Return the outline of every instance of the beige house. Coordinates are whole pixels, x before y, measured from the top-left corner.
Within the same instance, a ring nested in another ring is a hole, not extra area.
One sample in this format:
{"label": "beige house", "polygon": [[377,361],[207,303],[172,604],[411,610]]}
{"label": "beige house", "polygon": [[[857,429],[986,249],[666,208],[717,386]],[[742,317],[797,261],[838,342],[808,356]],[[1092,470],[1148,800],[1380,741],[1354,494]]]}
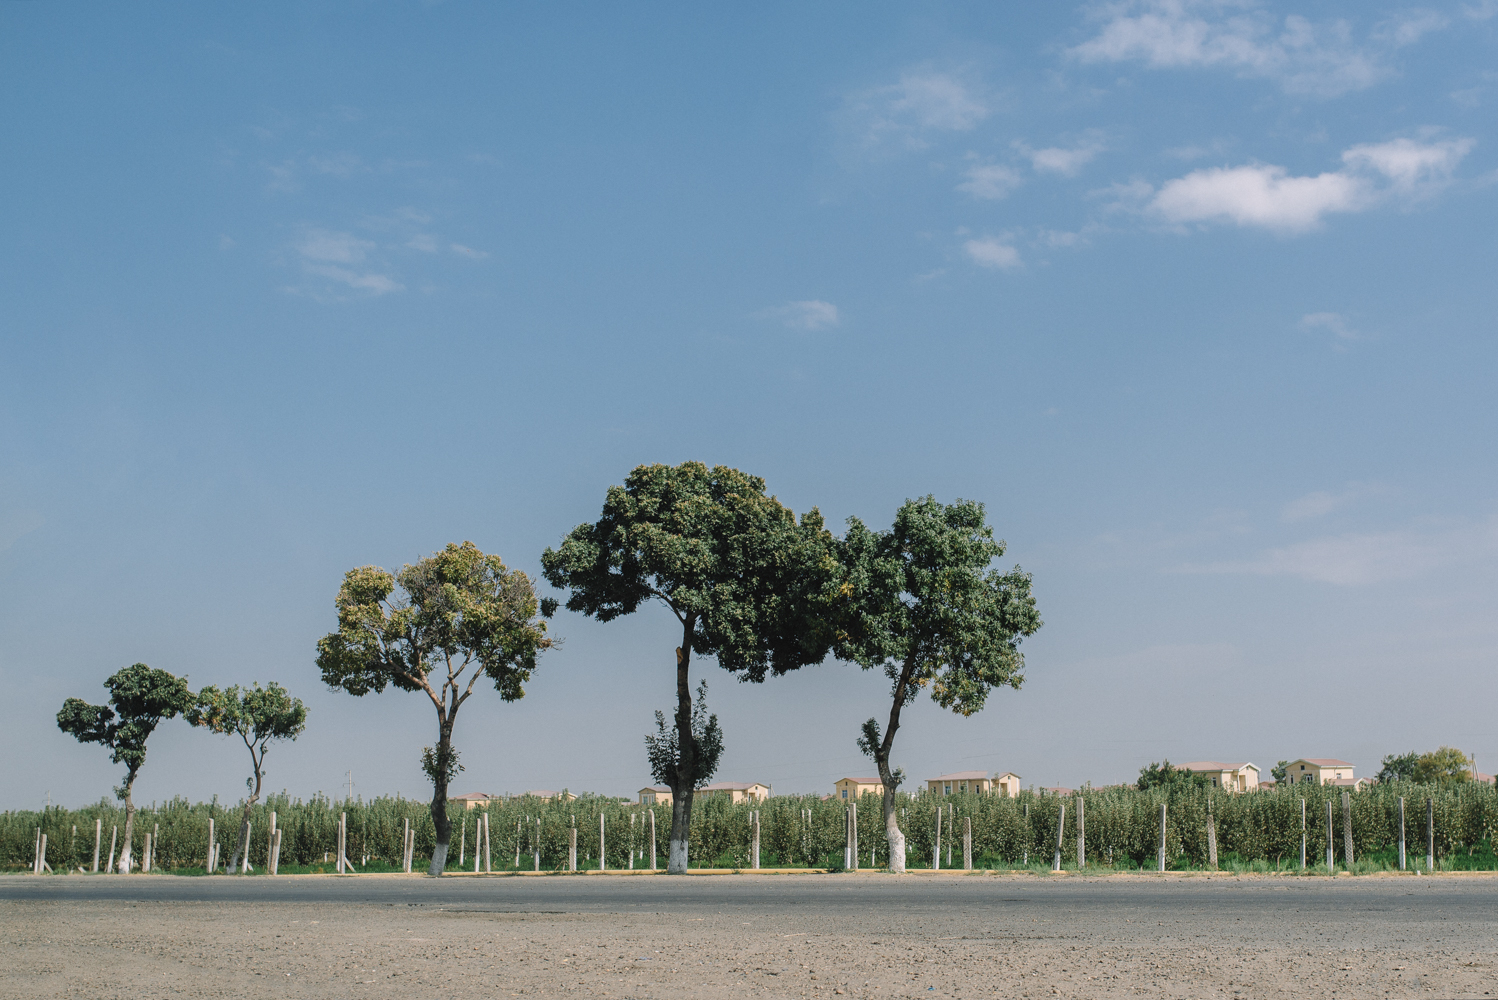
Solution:
{"label": "beige house", "polygon": [[879,778],[875,777],[846,777],[835,782],[835,797],[842,800],[856,800],[864,794],[883,796],[884,788]]}
{"label": "beige house", "polygon": [[1213,785],[1229,791],[1240,792],[1256,789],[1259,785],[1259,769],[1251,763],[1243,762],[1194,761],[1179,765],[1178,769],[1205,775]]}
{"label": "beige house", "polygon": [[943,775],[927,780],[928,792],[942,796],[963,793],[971,793],[986,794],[992,790],[992,782],[985,771],[964,771]]}
{"label": "beige house", "polygon": [[531,790],[521,793],[521,797],[532,797],[542,799],[569,802],[576,800],[576,795],[566,791],[559,792],[550,790]]}
{"label": "beige house", "polygon": [[1363,781],[1354,778],[1354,765],[1343,760],[1327,758],[1304,758],[1290,762],[1286,767],[1286,784],[1295,784],[1310,782],[1317,784],[1343,784],[1353,787],[1359,787]]}
{"label": "beige house", "polygon": [[759,783],[717,782],[697,789],[695,794],[702,797],[727,796],[731,804],[739,804],[743,802],[762,802],[768,798],[770,793],[769,786]]}
{"label": "beige house", "polygon": [[648,786],[639,790],[639,805],[671,805],[673,801],[672,791],[666,787]]}
{"label": "beige house", "polygon": [[1006,772],[993,779],[993,790],[1004,797],[1016,797],[1020,792],[1022,785],[1022,780],[1020,776],[1011,772]]}
{"label": "beige house", "polygon": [[462,804],[466,811],[485,806],[495,797],[485,793],[468,793],[463,795],[449,797],[448,802],[458,804]]}

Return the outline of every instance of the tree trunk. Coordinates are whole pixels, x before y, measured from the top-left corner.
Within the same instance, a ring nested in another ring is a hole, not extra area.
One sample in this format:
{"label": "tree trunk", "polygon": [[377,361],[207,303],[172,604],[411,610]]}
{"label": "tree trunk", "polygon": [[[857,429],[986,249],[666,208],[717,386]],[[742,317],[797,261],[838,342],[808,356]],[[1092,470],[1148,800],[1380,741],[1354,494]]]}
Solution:
{"label": "tree trunk", "polygon": [[889,763],[894,738],[900,724],[900,716],[914,663],[913,659],[907,659],[893,692],[891,711],[882,742],[876,749],[875,759],[880,779],[884,789],[884,815],[889,852],[889,870],[893,873],[905,873],[906,851],[906,840],[898,825],[893,771]]}
{"label": "tree trunk", "polygon": [[431,812],[436,832],[436,842],[429,870],[429,876],[443,875],[450,841],[451,825],[446,811],[448,786],[446,762],[449,758],[451,747],[451,736],[453,717],[449,717],[441,727],[439,743],[437,750],[439,766],[434,781],[434,795],[431,805]]}
{"label": "tree trunk", "polygon": [[255,786],[243,810],[238,838],[227,871],[232,874],[240,869],[240,859],[248,853],[252,810],[259,798],[261,789],[262,773],[261,767],[257,764],[255,768]]}
{"label": "tree trunk", "polygon": [[688,843],[691,810],[695,781],[696,745],[692,729],[692,704],[689,674],[691,643],[695,627],[695,616],[688,615],[683,623],[683,638],[681,647],[677,651],[677,682],[678,704],[676,714],[678,745],[678,760],[672,788],[672,821],[670,834],[668,874],[686,874],[688,869]]}
{"label": "tree trunk", "polygon": [[127,874],[130,870],[133,836],[133,823],[135,815],[135,809],[132,796],[135,777],[135,772],[131,771],[127,776],[124,799],[126,808],[126,821],[123,842],[118,862],[116,866],[116,872]]}

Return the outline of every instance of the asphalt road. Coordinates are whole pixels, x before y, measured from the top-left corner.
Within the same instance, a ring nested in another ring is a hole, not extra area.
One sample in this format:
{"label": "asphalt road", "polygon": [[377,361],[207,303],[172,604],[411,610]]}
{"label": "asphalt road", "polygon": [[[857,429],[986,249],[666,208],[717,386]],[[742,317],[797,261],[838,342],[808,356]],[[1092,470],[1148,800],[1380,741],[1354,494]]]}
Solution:
{"label": "asphalt road", "polygon": [[946,921],[961,916],[1014,916],[1023,911],[1061,921],[1071,918],[1181,923],[1239,921],[1252,925],[1294,913],[1301,920],[1347,923],[1453,922],[1467,926],[1498,924],[1498,877],[1208,878],[977,876],[893,876],[869,875],[730,876],[689,877],[635,876],[442,878],[376,876],[188,877],[156,876],[0,877],[0,901],[59,902],[173,902],[406,906],[466,912],[792,914],[814,919],[881,911],[928,912]]}

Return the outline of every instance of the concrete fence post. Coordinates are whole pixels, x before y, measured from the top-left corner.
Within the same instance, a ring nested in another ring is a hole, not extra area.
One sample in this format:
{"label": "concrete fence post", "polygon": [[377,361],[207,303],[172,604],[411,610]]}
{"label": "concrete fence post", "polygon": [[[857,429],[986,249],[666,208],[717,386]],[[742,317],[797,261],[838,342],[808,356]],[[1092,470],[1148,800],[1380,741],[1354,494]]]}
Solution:
{"label": "concrete fence post", "polygon": [[93,855],[92,872],[98,874],[101,845],[102,829],[102,819],[96,818],[96,834]]}
{"label": "concrete fence post", "polygon": [[1344,861],[1347,868],[1351,870],[1355,862],[1350,804],[1350,794],[1345,789],[1342,793],[1342,801],[1344,844]]}
{"label": "concrete fence post", "polygon": [[1306,800],[1302,797],[1300,800],[1300,805],[1302,833],[1300,859],[1300,867],[1303,871],[1306,867],[1307,853],[1307,823]]}
{"label": "concrete fence post", "polygon": [[462,866],[466,864],[466,811],[461,820],[460,839],[460,850],[459,865]]}
{"label": "concrete fence post", "polygon": [[[1425,802],[1425,871],[1435,871],[1435,798],[1427,798]],[[109,841],[109,847],[114,847],[114,841]]]}
{"label": "concrete fence post", "polygon": [[270,874],[274,875],[278,874],[279,860],[279,856],[281,851],[282,833],[281,829],[276,829],[273,834],[268,867]]}
{"label": "concrete fence post", "polygon": [[657,869],[656,850],[656,833],[655,814],[653,806],[647,814],[649,830],[650,852],[650,866],[651,870]]}
{"label": "concrete fence post", "polygon": [[569,871],[573,872],[577,872],[577,830],[574,816],[574,823],[569,829]]}
{"label": "concrete fence post", "polygon": [[1218,853],[1215,826],[1215,818],[1211,810],[1211,801],[1209,797],[1208,802],[1208,810],[1206,820],[1206,828],[1208,848],[1208,864],[1209,870],[1218,871]]}
{"label": "concrete fence post", "polygon": [[943,804],[938,803],[935,820],[935,847],[933,852],[932,869],[939,870],[941,866],[941,860],[940,856],[941,850],[942,817],[944,810]]}
{"label": "concrete fence post", "polygon": [[599,822],[599,846],[600,860],[599,871],[606,871],[606,858],[605,849],[606,845],[605,836],[606,831],[605,824],[605,815],[600,811]]}
{"label": "concrete fence post", "polygon": [[628,841],[629,869],[633,870],[635,866],[636,844],[635,831],[637,816],[633,811],[630,815],[630,829]]}
{"label": "concrete fence post", "polygon": [[1334,809],[1332,801],[1329,797],[1326,801],[1326,863],[1329,875],[1335,873],[1335,858],[1334,849],[1335,845],[1334,826]]}
{"label": "concrete fence post", "polygon": [[1062,868],[1062,848],[1064,837],[1064,824],[1066,808],[1063,800],[1060,806],[1058,813],[1057,829],[1052,870],[1059,872]]}
{"label": "concrete fence post", "polygon": [[1399,869],[1402,871],[1406,870],[1406,831],[1405,798],[1401,795],[1398,799],[1398,811],[1399,819],[1398,842]]}
{"label": "concrete fence post", "polygon": [[760,822],[760,810],[755,810],[752,815],[752,866],[756,871],[761,867],[760,850],[761,845]]}
{"label": "concrete fence post", "polygon": [[963,844],[963,864],[964,870],[973,870],[971,816],[965,816],[964,821]]}
{"label": "concrete fence post", "polygon": [[274,866],[272,864],[271,857],[278,828],[277,827],[278,820],[276,811],[271,811],[269,819],[269,826],[267,834],[267,861],[266,866],[269,874],[275,874]]}
{"label": "concrete fence post", "polygon": [[484,871],[487,873],[492,873],[490,831],[490,814],[486,811],[483,817],[484,839]]}
{"label": "concrete fence post", "polygon": [[[207,853],[205,857],[205,868],[208,874],[215,874],[214,862],[214,846],[216,842],[215,833],[215,820],[210,816],[208,827],[208,844]],[[112,836],[111,845],[111,855],[113,854],[114,846],[114,841]]]}
{"label": "concrete fence post", "polygon": [[1166,869],[1167,808],[1167,804],[1162,802],[1160,806],[1159,819],[1158,864],[1158,871],[1163,873]]}
{"label": "concrete fence post", "polygon": [[850,806],[851,854],[851,871],[859,871],[859,846],[857,810],[857,802],[853,801]]}
{"label": "concrete fence post", "polygon": [[39,825],[35,830],[34,840],[33,861],[32,874],[40,874],[40,854],[42,834],[41,828]]}
{"label": "concrete fence post", "polygon": [[40,839],[38,861],[38,874],[43,874],[52,870],[46,860],[47,849],[48,845],[48,834],[42,833]]}
{"label": "concrete fence post", "polygon": [[151,865],[153,844],[153,833],[147,832],[145,838],[145,843],[142,858],[142,873],[149,873],[151,869]]}
{"label": "concrete fence post", "polygon": [[1077,868],[1082,871],[1086,866],[1085,833],[1085,800],[1079,792],[1076,797],[1076,830],[1077,852]]}
{"label": "concrete fence post", "polygon": [[1022,861],[1023,866],[1028,867],[1028,847],[1033,837],[1033,832],[1030,826],[1030,807],[1028,802],[1025,802],[1024,809],[1025,845],[1023,850]]}

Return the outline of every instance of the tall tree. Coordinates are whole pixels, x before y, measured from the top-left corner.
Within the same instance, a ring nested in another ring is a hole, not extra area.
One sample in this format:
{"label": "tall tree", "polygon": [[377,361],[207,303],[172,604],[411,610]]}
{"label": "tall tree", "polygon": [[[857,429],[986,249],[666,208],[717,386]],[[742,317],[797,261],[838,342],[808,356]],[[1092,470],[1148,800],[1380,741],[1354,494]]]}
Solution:
{"label": "tall tree", "polygon": [[566,607],[604,621],[635,612],[646,601],[659,600],[673,613],[682,631],[675,652],[677,758],[668,780],[673,793],[668,871],[681,874],[687,870],[690,820],[701,750],[693,730],[693,706],[689,672],[693,654],[715,657],[721,667],[753,683],[824,660],[832,638],[826,613],[837,578],[833,541],[815,507],[800,518],[765,492],[765,481],[728,467],[689,462],[673,467],[660,464],[636,467],[622,485],[609,488],[599,521],[575,527],[558,548],[542,555],[543,575],[554,586],[571,591]]}
{"label": "tall tree", "polygon": [[434,785],[431,813],[437,838],[429,873],[438,876],[444,871],[451,831],[446,809],[448,785],[460,767],[451,737],[458,712],[482,677],[489,680],[506,703],[521,699],[540,652],[555,644],[537,615],[538,603],[531,578],[467,542],[447,545],[442,551],[392,574],[373,565],[349,570],[337,596],[339,630],[319,639],[317,663],[328,686],[359,696],[392,685],[401,690],[424,692],[437,710],[438,740],[423,752],[423,765]]}
{"label": "tall tree", "polygon": [[237,735],[242,739],[251,756],[253,774],[245,780],[250,793],[245,802],[239,835],[227,869],[232,872],[238,868],[242,853],[248,851],[251,811],[261,795],[264,773],[264,759],[272,740],[294,740],[304,731],[307,711],[300,699],[291,698],[285,690],[274,682],[263,688],[257,683],[242,692],[237,685],[221,691],[212,684],[200,690],[185,713],[187,722],[221,735]]}
{"label": "tall tree", "polygon": [[960,501],[947,507],[930,496],[902,504],[889,532],[874,532],[854,517],[840,545],[845,579],[835,654],[866,669],[881,669],[891,683],[891,708],[883,730],[875,717],[865,721],[857,746],[875,761],[884,790],[884,813],[891,871],[904,872],[906,842],[897,822],[896,793],[904,773],[891,768],[891,754],[903,710],[927,687],[936,704],[967,717],[982,709],[993,686],[1021,687],[1023,658],[1017,646],[1042,625],[1031,590],[1031,577],[1017,567],[1005,573],[990,566],[1005,550],[1004,542],[995,540],[980,503]]}
{"label": "tall tree", "polygon": [[146,757],[146,742],[160,723],[185,711],[193,698],[185,679],[139,662],[117,672],[104,682],[109,694],[109,705],[92,705],[76,698],[67,699],[57,717],[59,728],[82,742],[98,743],[110,749],[112,762],[126,765],[125,783],[115,789],[116,796],[125,803],[126,822],[118,870],[127,873],[131,866],[134,816],[133,786]]}

